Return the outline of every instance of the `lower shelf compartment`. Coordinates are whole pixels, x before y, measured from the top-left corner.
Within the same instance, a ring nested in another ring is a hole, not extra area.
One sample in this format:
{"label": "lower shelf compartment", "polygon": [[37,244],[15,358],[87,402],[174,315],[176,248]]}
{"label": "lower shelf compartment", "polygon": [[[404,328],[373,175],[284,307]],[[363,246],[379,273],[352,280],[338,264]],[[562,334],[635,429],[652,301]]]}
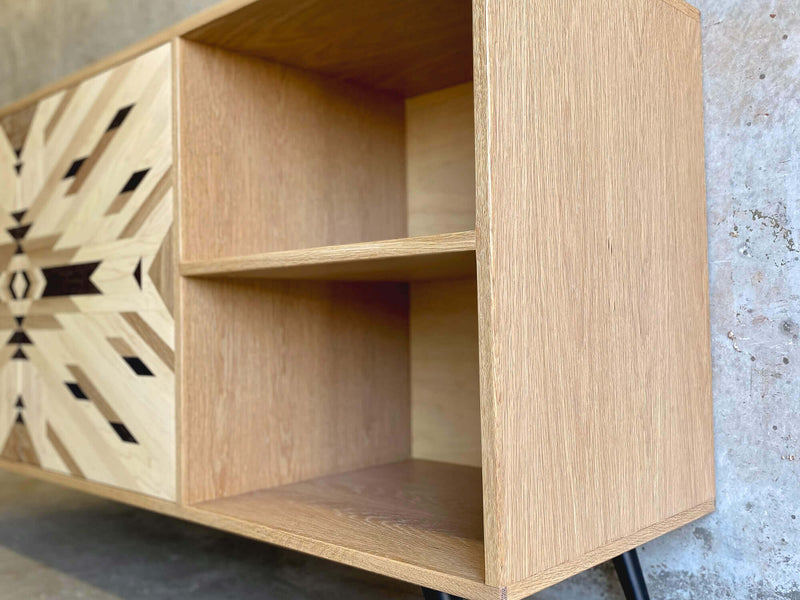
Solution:
{"label": "lower shelf compartment", "polygon": [[201,503],[193,508],[274,529],[285,531],[308,538],[311,551],[315,542],[334,545],[480,583],[484,582],[484,559],[481,469],[425,460],[403,461]]}

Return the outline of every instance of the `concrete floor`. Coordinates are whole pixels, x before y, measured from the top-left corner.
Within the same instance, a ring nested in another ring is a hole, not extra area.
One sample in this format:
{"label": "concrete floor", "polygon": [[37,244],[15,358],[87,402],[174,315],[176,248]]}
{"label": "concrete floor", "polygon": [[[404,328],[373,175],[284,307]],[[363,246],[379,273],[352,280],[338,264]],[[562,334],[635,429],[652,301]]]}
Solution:
{"label": "concrete floor", "polygon": [[[0,600],[216,600],[233,598],[237,600],[302,600],[306,599],[345,600],[422,600],[419,587],[327,561],[112,502],[53,485],[0,471]],[[601,597],[584,593],[588,587],[605,598],[623,598],[610,562],[537,595],[536,600]]]}
{"label": "concrete floor", "polygon": [[366,599],[421,600],[421,594],[418,587],[333,563],[93,497],[38,481],[0,472],[0,600],[140,600],[214,600],[233,598],[240,600]]}

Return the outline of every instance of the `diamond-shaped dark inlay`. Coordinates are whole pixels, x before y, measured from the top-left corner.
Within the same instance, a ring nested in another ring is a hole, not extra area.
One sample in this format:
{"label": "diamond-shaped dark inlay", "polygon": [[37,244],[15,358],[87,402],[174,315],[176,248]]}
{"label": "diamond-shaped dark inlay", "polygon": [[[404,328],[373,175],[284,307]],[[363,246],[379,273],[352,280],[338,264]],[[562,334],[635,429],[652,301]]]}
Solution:
{"label": "diamond-shaped dark inlay", "polygon": [[133,191],[136,189],[149,171],[149,169],[145,169],[140,171],[135,172],[129,179],[123,188],[120,193],[125,193]]}
{"label": "diamond-shaped dark inlay", "polygon": [[124,424],[116,422],[110,422],[110,424],[122,441],[128,443],[139,444],[135,438],[127,428]]}
{"label": "diamond-shaped dark inlay", "polygon": [[132,104],[122,108],[118,111],[108,127],[107,131],[117,128],[122,125],[122,124],[134,105]]}
{"label": "diamond-shaped dark inlay", "polygon": [[18,163],[14,165],[16,166],[14,167],[17,174],[17,175],[21,174],[21,171],[23,167],[23,163],[21,162]]}
{"label": "diamond-shaped dark inlay", "polygon": [[137,357],[122,356],[123,358],[135,373],[140,376],[155,376],[144,363]]}
{"label": "diamond-shaped dark inlay", "polygon": [[74,161],[67,172],[62,179],[67,179],[75,176],[78,172],[85,161],[87,157],[83,157]]}
{"label": "diamond-shaped dark inlay", "polygon": [[76,399],[81,400],[88,400],[89,398],[78,384],[74,382],[65,382],[65,384]]}
{"label": "diamond-shaped dark inlay", "polygon": [[[30,289],[30,281],[26,272],[24,271],[17,271],[10,277],[8,287],[13,300],[22,299],[26,298]],[[15,282],[19,276],[24,282],[24,287],[22,293],[18,296],[14,288],[15,286]]]}
{"label": "diamond-shaped dark inlay", "polygon": [[21,413],[17,413],[17,415],[15,421],[18,424],[25,425],[25,422],[23,417]]}
{"label": "diamond-shaped dark inlay", "polygon": [[15,405],[15,407],[21,409],[25,408],[25,407],[22,396],[18,396]]}
{"label": "diamond-shaped dark inlay", "polygon": [[16,330],[8,340],[7,345],[15,345],[13,344],[22,345],[31,345],[32,342],[24,331],[20,330]]}

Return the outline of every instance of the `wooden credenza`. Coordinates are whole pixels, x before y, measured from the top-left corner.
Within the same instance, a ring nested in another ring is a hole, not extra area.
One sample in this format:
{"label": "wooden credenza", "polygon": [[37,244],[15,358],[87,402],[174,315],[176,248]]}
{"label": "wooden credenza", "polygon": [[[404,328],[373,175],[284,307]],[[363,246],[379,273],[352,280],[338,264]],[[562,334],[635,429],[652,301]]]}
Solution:
{"label": "wooden credenza", "polygon": [[522,598],[714,510],[714,480],[699,13],[681,0],[560,1],[508,0],[229,0],[0,111],[0,263],[0,333],[8,340],[0,355],[0,467],[476,600]]}

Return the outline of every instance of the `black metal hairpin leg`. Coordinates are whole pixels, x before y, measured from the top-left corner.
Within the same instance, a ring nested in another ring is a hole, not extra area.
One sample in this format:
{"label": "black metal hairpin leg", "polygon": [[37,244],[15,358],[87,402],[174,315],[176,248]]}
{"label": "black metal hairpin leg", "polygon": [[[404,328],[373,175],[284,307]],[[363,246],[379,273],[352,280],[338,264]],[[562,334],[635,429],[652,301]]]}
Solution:
{"label": "black metal hairpin leg", "polygon": [[622,587],[626,600],[650,600],[643,574],[636,549],[635,548],[613,559],[613,563]]}
{"label": "black metal hairpin leg", "polygon": [[423,587],[422,589],[423,593],[424,600],[463,600],[462,598],[445,593]]}
{"label": "black metal hairpin leg", "polygon": [[[613,559],[613,563],[625,596],[626,600],[650,600],[637,552],[635,548]],[[464,600],[456,596],[422,587],[424,600]]]}

